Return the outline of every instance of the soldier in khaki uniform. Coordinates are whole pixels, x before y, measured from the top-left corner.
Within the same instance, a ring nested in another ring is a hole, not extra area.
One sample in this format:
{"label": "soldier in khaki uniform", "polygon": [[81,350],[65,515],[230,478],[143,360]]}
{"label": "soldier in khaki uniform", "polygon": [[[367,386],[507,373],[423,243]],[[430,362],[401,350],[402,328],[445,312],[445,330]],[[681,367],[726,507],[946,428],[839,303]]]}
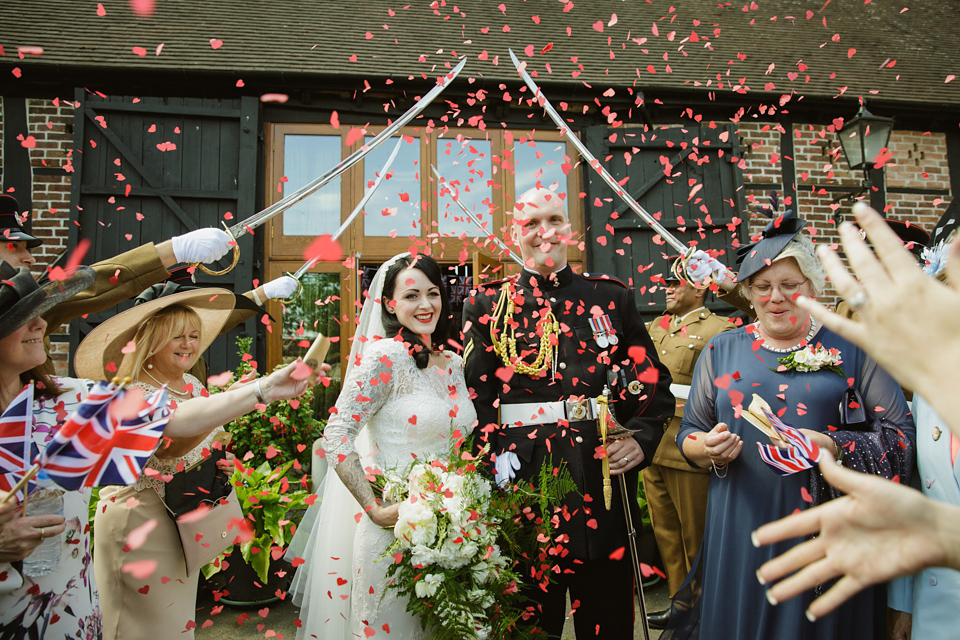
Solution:
{"label": "soldier in khaki uniform", "polygon": [[[643,470],[643,480],[654,532],[665,566],[671,597],[675,595],[688,573],[697,555],[704,531],[709,469],[695,469],[688,464],[676,446],[676,438],[683,415],[683,405],[689,393],[694,367],[701,352],[713,336],[735,327],[727,318],[715,315],[703,305],[707,289],[699,289],[678,277],[673,269],[665,279],[666,313],[648,324],[647,328],[661,362],[669,369],[673,382],[671,389],[677,400],[676,410],[656,451],[651,466]],[[651,627],[664,628],[668,622],[670,609],[647,616]]]}

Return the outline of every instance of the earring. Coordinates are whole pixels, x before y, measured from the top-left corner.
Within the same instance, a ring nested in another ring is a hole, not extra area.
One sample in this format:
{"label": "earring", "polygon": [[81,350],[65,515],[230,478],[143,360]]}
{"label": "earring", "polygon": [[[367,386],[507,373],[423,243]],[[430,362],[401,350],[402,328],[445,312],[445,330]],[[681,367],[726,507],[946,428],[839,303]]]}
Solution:
{"label": "earring", "polygon": [[146,367],[148,370],[152,370],[154,368],[152,364],[148,363],[147,365],[146,363]]}
{"label": "earring", "polygon": [[750,309],[754,309],[754,305],[752,304],[750,304],[749,307]]}

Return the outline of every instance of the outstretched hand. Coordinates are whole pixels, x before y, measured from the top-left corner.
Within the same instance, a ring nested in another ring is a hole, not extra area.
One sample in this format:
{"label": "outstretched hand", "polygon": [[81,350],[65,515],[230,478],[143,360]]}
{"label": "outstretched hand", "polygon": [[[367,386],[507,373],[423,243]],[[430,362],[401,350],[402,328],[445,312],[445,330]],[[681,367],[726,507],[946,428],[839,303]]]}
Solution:
{"label": "outstretched hand", "polygon": [[751,536],[756,547],[802,536],[817,535],[762,565],[756,573],[763,585],[781,580],[769,588],[769,597],[776,602],[784,601],[837,577],[841,578],[827,592],[812,602],[808,610],[808,618],[817,619],[829,613],[865,587],[932,566],[960,566],[960,508],[927,499],[918,491],[872,475],[859,473],[839,466],[826,452],[819,466],[825,480],[848,495],[760,527]]}
{"label": "outstretched hand", "polygon": [[[945,418],[956,433],[960,434],[960,395],[956,391],[952,376],[943,375],[943,371],[952,371],[960,359],[960,293],[923,273],[899,239],[876,211],[862,202],[852,208],[858,223],[868,236],[876,253],[870,250],[852,224],[844,223],[839,228],[845,252],[856,278],[846,269],[833,249],[820,245],[819,256],[837,292],[848,301],[859,316],[859,322],[839,316],[812,299],[799,297],[796,304],[831,330],[861,347],[906,387],[920,391],[938,413]],[[951,282],[960,283],[960,243],[955,243],[946,269]]]}
{"label": "outstretched hand", "polygon": [[263,378],[261,383],[264,396],[268,403],[300,396],[304,393],[310,384],[309,379],[301,376],[294,377],[295,372],[302,364],[302,360],[298,357],[295,361]]}

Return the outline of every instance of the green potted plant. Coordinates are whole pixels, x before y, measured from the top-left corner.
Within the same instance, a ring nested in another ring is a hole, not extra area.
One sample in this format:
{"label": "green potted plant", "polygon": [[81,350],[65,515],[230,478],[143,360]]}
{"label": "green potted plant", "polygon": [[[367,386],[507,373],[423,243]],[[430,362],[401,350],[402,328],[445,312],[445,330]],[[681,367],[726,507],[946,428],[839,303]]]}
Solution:
{"label": "green potted plant", "polygon": [[[240,465],[231,478],[247,523],[251,529],[249,539],[237,546],[226,560],[223,577],[228,594],[221,598],[226,604],[259,604],[276,599],[275,592],[286,587],[290,571],[278,571],[280,556],[294,534],[293,513],[303,509],[310,493],[289,480],[287,475],[295,461],[291,460],[274,468],[265,461],[256,468]],[[282,578],[277,573],[285,574]]]}
{"label": "green potted plant", "polygon": [[[259,604],[276,598],[275,593],[289,582],[292,567],[286,565],[287,571],[280,570],[284,565],[281,557],[305,508],[310,486],[310,467],[312,443],[322,434],[326,422],[316,419],[313,407],[314,389],[309,389],[300,398],[276,403],[238,418],[224,427],[232,434],[230,448],[241,463],[230,479],[236,489],[241,508],[252,531],[252,538],[235,548],[224,564],[224,571],[216,578],[230,593],[221,600],[228,604]],[[239,337],[236,343],[243,362],[235,373],[235,378],[239,378],[251,369],[248,363],[251,341],[250,337]],[[285,578],[276,580],[278,572]],[[204,571],[208,577],[214,571]]]}

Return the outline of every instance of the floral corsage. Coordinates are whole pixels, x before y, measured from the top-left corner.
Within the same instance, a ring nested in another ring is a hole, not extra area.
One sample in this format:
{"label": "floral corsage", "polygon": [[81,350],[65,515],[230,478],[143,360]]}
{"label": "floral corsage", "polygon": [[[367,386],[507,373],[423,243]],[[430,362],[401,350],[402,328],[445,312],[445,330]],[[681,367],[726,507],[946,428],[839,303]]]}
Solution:
{"label": "floral corsage", "polygon": [[814,372],[823,369],[845,376],[839,365],[843,363],[839,349],[833,348],[828,349],[818,343],[816,347],[809,345],[802,349],[791,353],[786,356],[778,358],[780,365],[775,371],[794,370],[800,372]]}

